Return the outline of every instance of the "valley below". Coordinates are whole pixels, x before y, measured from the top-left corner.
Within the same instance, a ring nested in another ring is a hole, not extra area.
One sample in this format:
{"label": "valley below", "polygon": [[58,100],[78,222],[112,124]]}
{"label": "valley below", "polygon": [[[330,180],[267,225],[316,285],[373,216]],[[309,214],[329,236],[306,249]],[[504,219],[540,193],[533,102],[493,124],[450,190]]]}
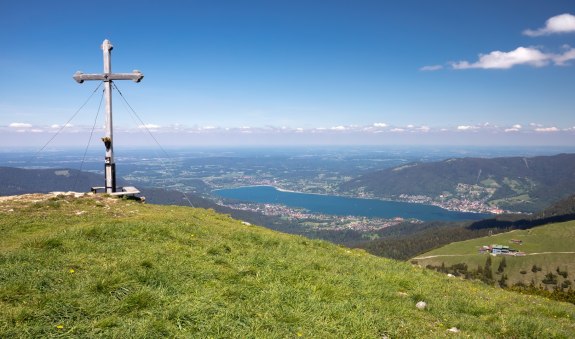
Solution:
{"label": "valley below", "polygon": [[[347,244],[384,237],[382,230],[392,226],[405,225],[417,226],[425,222],[479,220],[502,214],[519,216],[538,211],[574,191],[575,156],[566,153],[569,149],[545,148],[537,149],[426,147],[301,147],[299,148],[173,149],[163,153],[140,149],[117,150],[118,174],[122,185],[134,185],[150,193],[149,202],[164,204],[191,204],[190,197],[199,205],[229,211],[235,216],[276,229]],[[5,173],[5,184],[0,190],[3,195],[35,191],[46,192],[56,189],[58,180],[69,180],[68,190],[87,191],[92,184],[76,179],[66,168],[77,169],[92,175],[91,182],[101,173],[101,153],[91,150],[83,155],[81,150],[68,149],[51,151],[33,156],[25,152],[0,152],[1,163],[30,170],[56,168],[49,181],[18,179],[18,174]],[[176,191],[184,195],[178,198]]]}
{"label": "valley below", "polygon": [[[169,157],[151,157],[147,151],[135,150],[118,157],[120,185],[136,185],[150,204],[140,205],[128,199],[118,199],[97,195],[76,199],[58,194],[19,203],[18,198],[2,197],[5,231],[13,232],[13,226],[27,227],[19,221],[19,212],[35,220],[30,222],[43,229],[51,226],[33,218],[48,217],[56,224],[63,213],[72,217],[61,230],[74,229],[80,242],[91,241],[91,235],[84,239],[84,228],[97,233],[102,232],[93,220],[103,213],[115,224],[136,228],[152,223],[163,230],[156,235],[165,240],[160,246],[173,246],[171,235],[182,231],[172,228],[171,212],[178,211],[178,224],[188,230],[176,237],[184,247],[210,235],[211,225],[224,225],[225,243],[212,237],[196,254],[207,260],[199,262],[228,275],[230,262],[237,262],[232,274],[234,283],[223,287],[232,291],[245,276],[255,280],[270,265],[236,260],[235,254],[244,251],[245,241],[241,233],[248,230],[256,252],[269,250],[267,235],[252,232],[251,228],[260,225],[275,231],[268,234],[290,233],[306,237],[295,237],[298,260],[306,256],[311,242],[319,249],[329,245],[321,240],[347,246],[334,246],[337,252],[377,260],[371,254],[398,260],[385,262],[404,265],[404,270],[420,272],[419,280],[431,273],[448,286],[452,280],[472,279],[471,286],[462,281],[467,296],[487,287],[487,293],[504,293],[501,300],[509,300],[509,291],[538,295],[551,299],[573,303],[575,249],[572,244],[575,215],[575,196],[570,196],[575,158],[570,154],[546,155],[523,153],[521,157],[505,157],[496,150],[475,150],[472,157],[452,158],[462,152],[453,150],[419,151],[346,148],[342,150],[327,149],[251,150],[173,150]],[[1,196],[12,196],[33,192],[72,191],[81,192],[101,182],[101,158],[91,152],[86,158],[38,156],[31,161],[28,153],[0,153],[0,159],[13,167],[0,167]],[[28,245],[43,251],[77,248],[58,233],[46,241],[28,238],[16,232],[9,236],[23,239],[4,242],[4,252]],[[143,280],[136,285],[118,275],[105,289],[134,289],[145,294],[150,292],[145,272],[138,271]],[[390,293],[417,302],[430,293],[413,290],[413,284],[406,280]],[[88,270],[86,262],[64,264],[69,274]],[[160,267],[151,252],[149,257],[131,269]],[[138,306],[134,309],[119,298],[118,315],[126,308],[135,319],[140,315]],[[502,328],[491,331],[484,327],[474,330],[463,322],[469,333],[514,333]],[[513,256],[485,253],[485,247],[518,251]],[[331,301],[341,285],[336,283],[325,288]],[[313,271],[323,271],[330,259],[323,263],[308,263]],[[162,265],[161,273],[180,274],[186,270],[182,266],[173,271]],[[560,325],[557,333],[571,332],[572,321]],[[140,239],[150,245],[159,238],[142,233]],[[40,322],[27,330],[44,332],[47,324]],[[161,306],[164,292],[153,290],[154,299]],[[441,326],[431,326],[430,333],[442,333],[445,329]],[[447,313],[462,314],[458,307],[447,306]],[[163,326],[170,334],[175,324],[168,320]],[[86,333],[90,326],[83,323],[77,333]],[[521,303],[524,297],[513,296],[513,303]],[[540,333],[547,333],[543,326],[534,323]],[[305,330],[317,334],[324,333],[318,328]],[[174,205],[203,208],[186,210]],[[391,333],[405,335],[418,332],[408,331]],[[98,298],[91,291],[78,292]],[[27,299],[19,296],[14,305]],[[18,314],[3,317],[17,320]],[[325,253],[327,259],[340,255]],[[186,324],[190,329],[197,330],[191,322]],[[207,334],[218,329],[204,328]],[[142,323],[140,328],[149,328],[149,323]],[[491,292],[493,288],[510,290]],[[207,293],[216,293],[207,286]],[[322,292],[314,298],[324,298]],[[280,333],[293,331],[291,327]]]}

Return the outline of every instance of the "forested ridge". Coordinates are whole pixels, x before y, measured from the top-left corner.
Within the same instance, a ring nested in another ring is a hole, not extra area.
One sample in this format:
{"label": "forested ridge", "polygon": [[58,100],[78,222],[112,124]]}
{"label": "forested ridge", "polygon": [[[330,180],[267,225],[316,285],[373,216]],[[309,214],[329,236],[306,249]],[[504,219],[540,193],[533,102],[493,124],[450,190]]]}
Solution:
{"label": "forested ridge", "polygon": [[575,154],[559,154],[552,156],[484,158],[456,158],[427,163],[417,162],[365,174],[340,185],[340,190],[344,192],[367,193],[380,198],[397,198],[401,195],[419,196],[420,195],[435,198],[442,196],[450,196],[470,199],[485,200],[486,203],[503,209],[524,212],[537,212],[557,201],[575,193]]}

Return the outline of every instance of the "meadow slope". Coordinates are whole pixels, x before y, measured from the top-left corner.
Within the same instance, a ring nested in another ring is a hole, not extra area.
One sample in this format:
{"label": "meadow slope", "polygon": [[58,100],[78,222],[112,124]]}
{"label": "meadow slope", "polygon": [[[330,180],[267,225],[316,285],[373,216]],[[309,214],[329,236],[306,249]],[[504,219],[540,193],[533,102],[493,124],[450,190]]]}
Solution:
{"label": "meadow slope", "polygon": [[[354,250],[246,224],[210,210],[171,206],[157,206],[103,196],[26,195],[8,199],[0,197],[0,337],[103,337],[142,338],[172,337],[279,338],[293,337],[324,338],[419,338],[454,337],[456,327],[459,336],[484,338],[511,337],[575,338],[575,306],[538,297],[516,294],[477,283],[455,279],[406,263],[373,256],[361,250]],[[422,310],[414,307],[418,301],[425,301],[428,307]]]}
{"label": "meadow slope", "polygon": [[[519,283],[540,285],[547,274],[552,273],[557,274],[557,269],[568,274],[565,278],[557,276],[559,285],[565,280],[573,281],[575,273],[575,221],[558,223],[535,227],[527,230],[519,230],[453,243],[417,256],[414,260],[423,266],[431,265],[436,266],[449,266],[460,263],[466,263],[470,269],[485,265],[487,254],[480,254],[478,250],[481,246],[487,246],[495,244],[509,246],[525,253],[525,256],[499,256],[492,258],[493,275],[497,278],[496,269],[504,257],[507,264],[503,272],[508,276],[508,285]],[[534,265],[541,269],[537,271],[531,271]],[[511,240],[519,240],[522,244],[515,244]],[[549,284],[549,288],[555,287]]]}

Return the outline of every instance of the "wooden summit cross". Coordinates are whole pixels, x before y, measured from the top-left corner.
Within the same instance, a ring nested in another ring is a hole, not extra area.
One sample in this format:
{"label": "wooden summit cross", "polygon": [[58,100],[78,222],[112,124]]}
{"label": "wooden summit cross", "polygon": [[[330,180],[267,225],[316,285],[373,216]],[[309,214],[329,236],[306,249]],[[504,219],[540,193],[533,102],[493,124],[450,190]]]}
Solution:
{"label": "wooden summit cross", "polygon": [[102,45],[103,55],[104,73],[100,74],[85,74],[77,71],[73,77],[78,83],[82,83],[87,80],[100,80],[104,82],[104,89],[106,100],[106,135],[102,140],[106,146],[105,165],[105,186],[104,188],[106,193],[116,193],[116,180],[115,165],[113,153],[113,135],[112,112],[112,106],[111,85],[113,80],[132,80],[136,82],[140,82],[144,76],[140,71],[135,70],[131,73],[112,73],[111,68],[111,51],[113,47],[109,40],[105,39]]}

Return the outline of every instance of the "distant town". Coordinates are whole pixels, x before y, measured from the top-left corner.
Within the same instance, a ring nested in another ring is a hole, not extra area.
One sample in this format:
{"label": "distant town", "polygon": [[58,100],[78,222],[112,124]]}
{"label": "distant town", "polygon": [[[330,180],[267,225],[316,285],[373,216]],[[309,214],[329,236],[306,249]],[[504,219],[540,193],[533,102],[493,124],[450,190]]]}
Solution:
{"label": "distant town", "polygon": [[353,230],[363,232],[369,232],[378,230],[405,222],[420,223],[420,221],[413,219],[396,218],[390,219],[372,218],[353,216],[337,216],[325,214],[310,213],[304,209],[293,208],[277,204],[236,203],[226,203],[220,200],[219,204],[235,209],[260,213],[269,216],[274,216],[288,219],[291,223],[296,223],[309,230]]}

